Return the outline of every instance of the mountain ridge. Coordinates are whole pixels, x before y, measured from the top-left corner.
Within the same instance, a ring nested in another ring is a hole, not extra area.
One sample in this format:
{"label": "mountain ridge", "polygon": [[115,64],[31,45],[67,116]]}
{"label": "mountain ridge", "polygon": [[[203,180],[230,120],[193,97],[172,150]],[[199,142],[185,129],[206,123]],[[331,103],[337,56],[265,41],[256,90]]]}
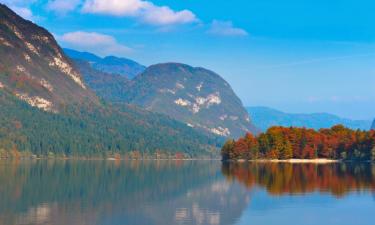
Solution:
{"label": "mountain ridge", "polygon": [[111,74],[115,74],[123,76],[129,79],[133,79],[136,76],[144,71],[147,68],[133,60],[126,58],[113,56],[109,56],[101,57],[89,52],[82,52],[67,48],[63,48],[64,51],[70,58],[75,59],[88,61],[92,66],[95,69],[105,73]]}
{"label": "mountain ridge", "polygon": [[355,129],[369,130],[371,125],[371,121],[361,120],[352,120],[340,117],[332,114],[326,113],[313,113],[309,114],[299,113],[286,113],[273,108],[265,107],[247,107],[247,109],[254,121],[255,125],[259,127],[264,131],[273,126],[284,126],[288,127],[291,126],[313,128],[313,129],[328,128],[338,124],[342,124],[350,128]]}
{"label": "mountain ridge", "polygon": [[218,74],[210,70],[200,67],[193,67],[189,65],[181,63],[159,63],[149,67],[132,81],[127,98],[129,103],[135,104],[152,111],[168,115],[193,127],[196,127],[224,137],[237,137],[247,132],[257,133],[257,129],[251,124],[251,121],[245,110],[241,101],[236,95],[228,83]]}
{"label": "mountain ridge", "polygon": [[23,19],[3,4],[0,4],[0,69],[1,73],[0,80],[2,89],[8,90],[21,99],[41,109],[51,111],[58,111],[70,103],[98,103],[99,102],[95,94],[84,84],[81,76],[71,62],[66,56],[52,35],[45,29],[29,21]]}
{"label": "mountain ridge", "polygon": [[112,102],[124,102],[136,105],[147,110],[169,116],[188,125],[188,126],[224,137],[238,137],[248,132],[256,133],[259,131],[252,123],[241,101],[236,95],[228,83],[218,74],[202,67],[195,67],[182,63],[168,62],[170,63],[160,63],[150,66],[142,73],[138,75],[131,80],[125,80],[118,76],[103,73],[92,67],[90,63],[77,60],[75,60],[78,67],[91,88],[93,88],[98,95]]}

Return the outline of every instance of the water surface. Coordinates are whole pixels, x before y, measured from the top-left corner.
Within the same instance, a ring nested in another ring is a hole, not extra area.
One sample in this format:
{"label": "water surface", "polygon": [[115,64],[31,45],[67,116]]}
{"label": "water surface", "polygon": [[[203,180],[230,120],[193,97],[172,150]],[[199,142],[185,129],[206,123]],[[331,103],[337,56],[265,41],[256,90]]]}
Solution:
{"label": "water surface", "polygon": [[198,224],[252,224],[256,225],[291,224],[322,224],[359,225],[374,224],[375,202],[375,166],[369,163],[359,164],[327,164],[323,165],[305,164],[260,163],[238,164],[223,164],[218,161],[125,161],[121,162],[105,161],[20,161],[16,162],[0,161],[0,225],[25,224],[47,224],[107,225]]}

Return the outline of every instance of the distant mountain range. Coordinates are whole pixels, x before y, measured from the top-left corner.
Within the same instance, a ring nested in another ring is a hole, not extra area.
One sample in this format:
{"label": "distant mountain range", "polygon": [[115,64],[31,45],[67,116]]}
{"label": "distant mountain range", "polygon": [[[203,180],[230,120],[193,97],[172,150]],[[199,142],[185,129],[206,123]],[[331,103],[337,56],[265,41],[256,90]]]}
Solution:
{"label": "distant mountain range", "polygon": [[126,58],[122,58],[113,56],[109,56],[102,58],[98,56],[91,53],[85,52],[81,52],[70,49],[65,48],[64,51],[66,55],[73,59],[77,59],[87,61],[91,65],[93,69],[110,74],[115,74],[123,76],[129,79],[133,79],[137,75],[143,72],[146,68],[146,67],[132,60]]}
{"label": "distant mountain range", "polygon": [[375,131],[375,119],[372,124],[371,129],[374,129]]}
{"label": "distant mountain range", "polygon": [[371,126],[371,121],[363,120],[354,120],[342,118],[332,114],[324,113],[300,114],[285,113],[281,111],[274,109],[266,107],[247,107],[247,110],[252,118],[255,125],[264,131],[273,126],[284,126],[288,127],[290,126],[311,128],[316,129],[325,128],[329,128],[335,125],[340,124],[353,129],[369,130]]}
{"label": "distant mountain range", "polygon": [[[121,79],[126,87],[128,79],[116,69],[119,61],[126,62],[122,59],[107,58],[104,62],[113,61],[114,66],[109,62],[111,74],[100,72],[105,67],[85,72],[84,79],[74,63],[68,58],[48,31],[20,17],[6,6],[0,3],[0,157],[16,156],[34,154],[42,156],[53,156],[108,157],[117,154],[132,156],[146,155],[153,156],[157,151],[159,155],[173,156],[176,152],[188,157],[213,155],[217,153],[218,146],[222,143],[222,138],[192,128],[167,116],[148,111],[136,106],[120,103],[110,103],[101,99],[92,91],[91,86],[96,89],[95,84],[110,84],[101,93],[113,91],[115,86],[122,86]],[[95,60],[88,62],[80,62],[90,70]],[[120,73],[116,75],[111,73]]]}
{"label": "distant mountain range", "polygon": [[[167,63],[150,66],[146,70],[130,80],[115,74],[109,74],[99,70],[88,60],[97,57],[90,53],[80,53],[75,51],[75,55],[72,59],[83,76],[85,81],[98,95],[107,100],[113,102],[123,102],[136,105],[148,110],[169,116],[186,124],[191,127],[224,137],[238,137],[248,132],[256,133],[258,130],[251,122],[250,118],[242,104],[241,100],[237,97],[228,83],[217,74],[209,70],[178,63]],[[107,70],[112,70],[109,66]]]}

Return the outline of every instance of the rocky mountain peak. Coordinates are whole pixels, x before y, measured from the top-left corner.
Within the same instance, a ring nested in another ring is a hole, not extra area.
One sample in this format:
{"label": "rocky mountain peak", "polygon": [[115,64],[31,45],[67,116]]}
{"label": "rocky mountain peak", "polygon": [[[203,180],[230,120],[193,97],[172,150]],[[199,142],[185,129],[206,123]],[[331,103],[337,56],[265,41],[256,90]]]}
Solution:
{"label": "rocky mountain peak", "polygon": [[178,120],[185,122],[188,126],[199,128],[224,137],[237,137],[247,132],[256,132],[256,128],[252,125],[249,117],[240,100],[235,94],[229,84],[217,74],[209,70],[202,68],[179,63],[164,63],[151,66],[143,73],[136,77],[132,85],[129,90],[128,102],[139,105],[149,110],[168,115]]}
{"label": "rocky mountain peak", "polygon": [[33,106],[49,111],[58,111],[61,106],[73,102],[82,102],[87,100],[96,102],[97,100],[94,94],[88,90],[79,73],[74,67],[70,60],[66,57],[54,38],[48,31],[43,28],[38,26],[31,22],[20,17],[6,6],[1,4],[0,9],[0,80],[2,88]]}

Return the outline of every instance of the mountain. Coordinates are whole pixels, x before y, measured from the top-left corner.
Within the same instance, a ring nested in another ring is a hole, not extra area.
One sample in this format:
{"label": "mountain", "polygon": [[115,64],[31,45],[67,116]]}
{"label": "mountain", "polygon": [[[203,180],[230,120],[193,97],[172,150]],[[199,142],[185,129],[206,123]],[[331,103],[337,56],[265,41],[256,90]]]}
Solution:
{"label": "mountain", "polygon": [[374,129],[375,131],[375,119],[372,124],[371,129]]}
{"label": "mountain", "polygon": [[233,91],[229,84],[217,74],[207,69],[176,63],[167,63],[163,64],[159,64],[148,67],[144,72],[136,77],[131,83],[126,99],[129,103],[138,105],[148,110],[166,115],[183,122],[192,127],[205,130],[218,135],[226,137],[237,137],[247,132],[256,132],[257,130],[252,124],[248,115],[240,100]]}
{"label": "mountain", "polygon": [[121,58],[113,56],[109,56],[102,58],[91,53],[85,52],[80,52],[75,50],[69,49],[64,49],[65,53],[72,59],[82,60],[86,61],[90,63],[93,69],[110,74],[116,74],[121,75],[129,79],[133,79],[137,75],[143,72],[146,67],[132,60],[124,58]]}
{"label": "mountain", "polygon": [[[16,156],[34,154],[42,156],[57,155],[61,156],[106,157],[118,154],[125,156],[143,155],[152,156],[157,152],[169,156],[179,153],[187,157],[194,157],[206,155],[216,155],[218,146],[223,141],[213,135],[210,136],[187,126],[166,116],[147,111],[135,106],[122,103],[108,103],[98,98],[83,79],[79,71],[75,69],[75,65],[67,58],[53,37],[47,30],[21,18],[4,5],[0,4],[0,153],[0,157]],[[102,79],[108,78],[102,74]]]}
{"label": "mountain", "polygon": [[95,91],[97,95],[103,98],[112,102],[124,102],[124,96],[126,96],[129,90],[130,84],[130,80],[123,76],[116,74],[105,73],[94,68],[91,65],[88,61],[82,60],[74,59],[74,64],[79,70],[82,75],[85,82],[91,88]]}
{"label": "mountain", "polygon": [[81,59],[73,58],[77,52],[69,49],[75,54],[70,53],[72,59],[84,78],[85,82],[101,97],[112,102],[124,102],[136,105],[147,110],[169,116],[190,126],[209,133],[224,137],[238,137],[247,132],[258,132],[257,128],[253,126],[247,113],[240,100],[233,91],[229,84],[217,74],[204,68],[195,68],[188,65],[177,63],[167,63],[154,65],[149,67],[142,73],[131,80],[119,75],[106,73],[94,68],[88,60],[94,56],[90,53],[84,53]]}
{"label": "mountain", "polygon": [[29,104],[48,111],[59,111],[69,103],[98,103],[98,99],[94,93],[85,85],[79,72],[73,67],[71,62],[65,55],[51,34],[46,30],[20,17],[4,5],[0,5],[0,87],[12,93],[20,99],[27,101]]}
{"label": "mountain", "polygon": [[356,129],[368,130],[371,125],[371,121],[361,120],[352,120],[338,117],[338,116],[326,113],[301,114],[297,114],[285,113],[271,108],[265,107],[246,107],[255,125],[262,129],[264,131],[273,126],[283,126],[287,127],[291,126],[300,127],[304,127],[316,129],[325,128],[329,128],[337,124],[341,124],[349,128]]}

